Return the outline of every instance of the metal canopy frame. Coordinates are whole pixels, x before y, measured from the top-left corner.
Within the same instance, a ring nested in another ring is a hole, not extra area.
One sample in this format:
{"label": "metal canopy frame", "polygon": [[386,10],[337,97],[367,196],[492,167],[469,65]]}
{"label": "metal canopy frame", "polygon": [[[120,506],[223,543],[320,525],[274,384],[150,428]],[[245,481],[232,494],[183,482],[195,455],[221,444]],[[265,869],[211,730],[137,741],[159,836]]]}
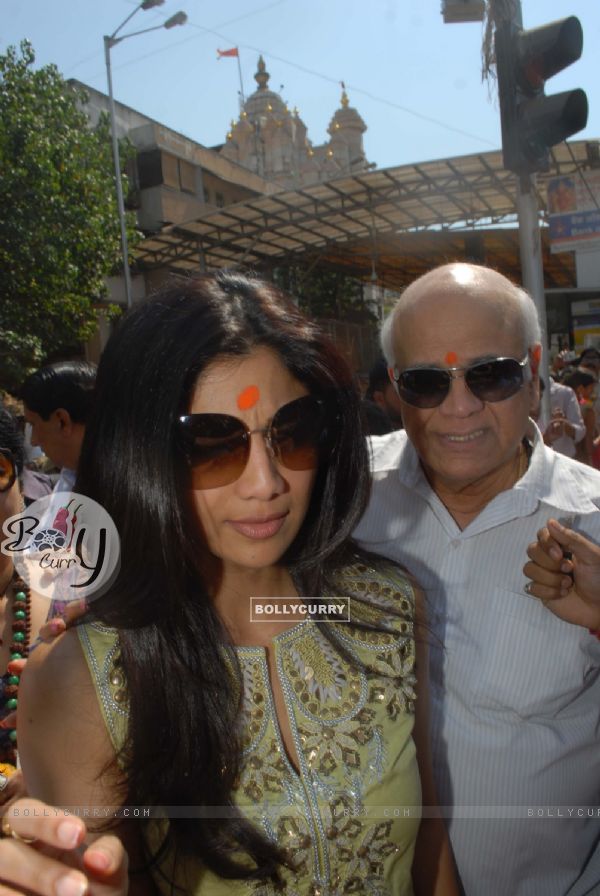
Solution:
{"label": "metal canopy frame", "polygon": [[[481,233],[485,261],[516,276],[520,271],[516,231],[505,228],[516,223],[516,177],[503,168],[500,151],[377,170],[344,177],[292,191],[283,191],[257,197],[210,212],[192,221],[168,227],[142,241],[133,252],[139,270],[163,269],[181,273],[242,265],[266,270],[282,263],[302,262],[340,268],[362,279],[372,279],[375,268],[377,284],[397,289],[438,262],[465,255],[464,239],[475,232]],[[550,173],[538,177],[539,207],[545,212],[545,180],[589,166],[586,140],[554,147]],[[572,255],[551,255],[545,246],[545,269],[549,287],[574,286]]]}

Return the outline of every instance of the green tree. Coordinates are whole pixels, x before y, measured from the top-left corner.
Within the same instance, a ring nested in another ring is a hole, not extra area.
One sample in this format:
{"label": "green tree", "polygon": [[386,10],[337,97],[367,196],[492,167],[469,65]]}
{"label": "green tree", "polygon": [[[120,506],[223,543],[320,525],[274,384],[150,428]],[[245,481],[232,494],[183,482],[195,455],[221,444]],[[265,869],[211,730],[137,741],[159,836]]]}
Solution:
{"label": "green tree", "polygon": [[13,390],[26,373],[49,357],[71,349],[94,332],[96,321],[94,303],[106,297],[105,276],[115,270],[120,260],[119,231],[110,140],[106,120],[93,131],[81,106],[87,97],[71,88],[52,64],[34,71],[35,56],[30,43],[23,41],[19,52],[12,46],[0,58],[0,290],[0,386]]}
{"label": "green tree", "polygon": [[344,320],[350,322],[377,325],[377,317],[369,303],[365,300],[361,282],[339,271],[328,269],[311,271],[307,274],[305,268],[297,264],[277,267],[273,272],[273,278],[277,285],[297,299],[300,309],[311,317]]}

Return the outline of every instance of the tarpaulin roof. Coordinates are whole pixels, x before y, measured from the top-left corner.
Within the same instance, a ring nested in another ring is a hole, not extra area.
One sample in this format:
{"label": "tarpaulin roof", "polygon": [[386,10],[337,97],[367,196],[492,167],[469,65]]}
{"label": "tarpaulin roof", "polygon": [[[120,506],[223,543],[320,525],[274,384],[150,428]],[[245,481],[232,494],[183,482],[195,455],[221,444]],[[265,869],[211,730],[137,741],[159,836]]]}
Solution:
{"label": "tarpaulin roof", "polygon": [[[133,251],[140,269],[164,268],[181,273],[223,267],[249,266],[264,269],[286,262],[321,263],[392,288],[399,288],[430,267],[452,257],[469,257],[473,245],[472,234],[480,234],[475,257],[518,278],[519,265],[516,225],[516,176],[503,168],[501,152],[490,152],[364,172],[291,191],[256,197],[215,210],[187,223],[172,225],[145,239]],[[576,141],[553,148],[551,170],[537,179],[538,202],[543,214],[546,208],[545,185],[547,178],[570,173],[592,164],[586,141]],[[546,286],[567,287],[575,285],[572,253],[551,255],[545,244],[544,261]]]}

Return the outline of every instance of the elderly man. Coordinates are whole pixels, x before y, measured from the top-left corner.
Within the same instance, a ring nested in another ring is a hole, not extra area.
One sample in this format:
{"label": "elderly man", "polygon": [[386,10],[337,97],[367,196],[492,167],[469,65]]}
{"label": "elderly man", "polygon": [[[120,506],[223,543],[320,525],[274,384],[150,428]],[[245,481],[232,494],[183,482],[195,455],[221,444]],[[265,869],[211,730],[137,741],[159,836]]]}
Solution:
{"label": "elderly man", "polygon": [[429,612],[432,746],[439,801],[446,814],[459,873],[467,896],[569,896],[600,892],[600,744],[600,641],[585,629],[564,621],[531,594],[523,569],[526,549],[551,516],[569,523],[600,542],[600,474],[546,448],[528,413],[537,400],[540,329],[530,296],[490,269],[468,264],[450,264],[431,271],[407,288],[384,325],[381,342],[401,399],[405,430],[373,439],[374,496],[356,534],[364,546],[402,562],[424,587]]}

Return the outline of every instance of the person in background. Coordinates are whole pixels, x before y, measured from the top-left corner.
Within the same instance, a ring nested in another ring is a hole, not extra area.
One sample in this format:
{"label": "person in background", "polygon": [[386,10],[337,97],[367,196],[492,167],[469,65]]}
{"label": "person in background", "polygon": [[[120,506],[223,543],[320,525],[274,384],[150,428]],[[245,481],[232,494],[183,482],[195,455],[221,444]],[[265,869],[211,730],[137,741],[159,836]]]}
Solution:
{"label": "person in background", "polygon": [[30,442],[32,446],[40,446],[46,455],[61,471],[54,491],[71,491],[74,485],[77,466],[85,432],[85,424],[92,405],[96,374],[96,365],[80,361],[63,361],[43,367],[28,377],[23,384],[20,395],[24,405],[24,415],[26,424],[31,427]]}
{"label": "person in background", "polygon": [[[576,369],[590,373],[593,375],[597,383],[600,381],[600,350],[592,346],[584,349],[578,359]],[[600,421],[600,388],[597,388],[594,403],[594,409],[597,425]],[[596,435],[599,435],[597,427]]]}
{"label": "person in background", "polygon": [[[577,398],[572,388],[557,382],[550,378],[550,421],[543,418],[543,411],[536,421],[543,435],[545,443],[558,452],[572,458],[576,456],[577,446],[584,438],[586,434],[586,429]],[[540,378],[540,387],[542,382]]]}
{"label": "person in background", "polygon": [[[384,411],[390,422],[389,431],[402,428],[401,404],[396,391],[391,381],[385,359],[381,356],[370,370],[367,390],[365,394],[365,398],[377,405]],[[379,433],[373,432],[371,434],[384,434],[384,432]]]}
{"label": "person in background", "polygon": [[550,375],[556,381],[561,382],[564,375],[573,371],[573,363],[578,357],[575,351],[568,349],[563,349],[553,356],[551,364]]}
{"label": "person in background", "polygon": [[543,817],[545,806],[597,806],[600,793],[600,642],[584,628],[569,624],[527,593],[522,567],[526,549],[550,516],[578,515],[578,529],[593,541],[600,542],[600,474],[546,447],[529,414],[537,402],[541,334],[535,307],[529,295],[494,270],[471,264],[448,264],[430,271],[407,288],[383,326],[382,346],[397,383],[405,431],[372,438],[374,484],[368,509],[355,534],[363,547],[402,562],[424,587],[432,636],[430,656],[432,754],[440,805],[447,807],[449,831],[460,879],[467,896],[572,896],[600,892],[600,826],[597,817]]}
{"label": "person in background", "polygon": [[[14,717],[18,697],[20,681],[19,674],[12,666],[14,662],[26,657],[45,618],[48,608],[48,602],[30,590],[26,583],[16,571],[11,553],[0,552],[0,805],[14,795],[17,765],[16,723]],[[0,542],[4,540],[3,526],[6,521],[23,510],[24,502],[22,483],[24,468],[24,450],[22,433],[14,415],[0,403]]]}
{"label": "person in background", "polygon": [[596,416],[594,408],[594,403],[596,395],[597,381],[594,375],[580,365],[575,372],[564,378],[564,385],[572,389],[578,403],[585,429],[584,437],[576,446],[575,458],[581,462],[589,465],[593,465],[593,460],[596,431]]}
{"label": "person in background", "polygon": [[392,431],[395,429],[388,416],[380,405],[364,397],[361,401],[361,414],[363,422],[364,435],[382,435]]}
{"label": "person in background", "polygon": [[594,347],[588,347],[583,350],[578,358],[577,367],[581,370],[585,370],[590,372],[598,379],[600,375],[600,350]]}
{"label": "person in background", "polygon": [[0,404],[12,414],[23,437],[23,452],[24,460],[23,469],[20,476],[21,491],[26,506],[53,491],[59,474],[46,474],[40,468],[41,464],[47,460],[40,447],[32,448],[29,442],[30,427],[25,424],[22,401],[9,394],[0,390]]}

